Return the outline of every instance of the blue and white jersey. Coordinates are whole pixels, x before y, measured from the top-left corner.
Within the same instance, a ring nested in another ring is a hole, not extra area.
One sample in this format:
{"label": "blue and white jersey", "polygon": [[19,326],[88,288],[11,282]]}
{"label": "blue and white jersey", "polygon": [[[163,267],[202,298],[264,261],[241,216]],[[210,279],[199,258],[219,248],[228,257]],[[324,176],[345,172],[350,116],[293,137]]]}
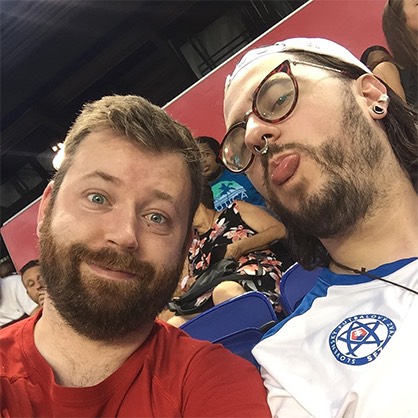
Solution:
{"label": "blue and white jersey", "polygon": [[[418,417],[418,296],[397,286],[363,276],[335,274],[324,268],[317,283],[293,314],[271,329],[254,349],[253,354],[260,365],[264,383],[268,391],[268,400],[273,417],[316,417],[320,418],[339,417]],[[403,285],[418,291],[418,259],[412,258],[383,265],[369,273]]]}

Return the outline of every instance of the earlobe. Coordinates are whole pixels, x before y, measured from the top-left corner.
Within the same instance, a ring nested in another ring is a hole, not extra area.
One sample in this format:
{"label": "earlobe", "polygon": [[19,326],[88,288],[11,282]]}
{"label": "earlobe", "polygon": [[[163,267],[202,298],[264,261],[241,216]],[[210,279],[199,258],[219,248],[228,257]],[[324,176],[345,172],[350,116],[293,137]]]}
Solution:
{"label": "earlobe", "polygon": [[358,86],[360,90],[360,94],[364,97],[368,106],[369,112],[371,117],[376,120],[383,119],[386,115],[390,100],[389,96],[387,94],[387,90],[385,85],[378,79],[374,75],[370,74],[365,74],[357,79]]}
{"label": "earlobe", "polygon": [[52,180],[47,186],[43,193],[40,204],[38,212],[37,221],[37,233],[38,239],[40,236],[40,230],[43,224],[44,218],[45,218],[45,214],[50,202],[52,195],[52,191],[54,186],[54,182]]}

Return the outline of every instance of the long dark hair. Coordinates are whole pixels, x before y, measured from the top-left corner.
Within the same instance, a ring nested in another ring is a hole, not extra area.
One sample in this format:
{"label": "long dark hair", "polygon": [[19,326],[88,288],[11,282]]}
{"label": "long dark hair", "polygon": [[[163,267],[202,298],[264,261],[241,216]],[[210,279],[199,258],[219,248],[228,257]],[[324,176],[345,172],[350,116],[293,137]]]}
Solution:
{"label": "long dark hair", "polygon": [[414,68],[418,67],[418,47],[416,37],[407,26],[404,10],[404,0],[389,0],[384,9],[382,17],[382,26],[385,37],[396,63],[405,68]]}
{"label": "long dark hair", "polygon": [[[393,58],[390,53],[387,49],[380,45],[374,45],[369,47],[365,50],[361,56],[360,61],[364,63],[372,72],[375,67],[379,64],[383,62],[389,62],[394,63]],[[370,62],[369,61],[369,55],[376,51],[379,51],[383,53],[376,58],[371,57]]]}
{"label": "long dark hair", "polygon": [[[415,108],[407,104],[382,81],[387,88],[388,94],[390,98],[390,104],[386,116],[382,121],[386,135],[396,157],[408,178],[413,185],[416,191],[418,191],[418,166],[417,119],[418,113]],[[296,226],[286,225],[288,229],[289,247],[294,257],[307,269],[311,269],[317,266],[327,266],[331,260],[327,251],[318,238],[307,234]],[[346,63],[334,58],[298,51],[292,51],[295,55],[303,57],[305,60],[338,69],[342,71],[340,77],[343,79],[356,79],[365,73],[362,69]]]}

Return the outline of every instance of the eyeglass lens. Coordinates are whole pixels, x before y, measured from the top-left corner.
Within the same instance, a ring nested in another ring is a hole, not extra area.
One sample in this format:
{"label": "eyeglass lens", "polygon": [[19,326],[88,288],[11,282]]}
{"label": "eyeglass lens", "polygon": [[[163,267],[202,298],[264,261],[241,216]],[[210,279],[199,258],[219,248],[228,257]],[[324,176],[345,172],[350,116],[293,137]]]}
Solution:
{"label": "eyeglass lens", "polygon": [[287,73],[279,72],[271,75],[264,83],[255,98],[255,107],[258,114],[261,118],[267,121],[276,121],[282,119],[291,111],[295,97],[295,88],[292,78]]}
{"label": "eyeglass lens", "polygon": [[[257,116],[266,121],[279,121],[284,119],[292,111],[296,96],[295,86],[293,80],[289,74],[280,71],[273,74],[263,82],[256,95],[253,111]],[[251,163],[253,156],[252,152],[245,146],[245,136],[246,122],[242,122],[231,129],[224,139],[222,149],[222,159],[227,168],[234,172],[244,171]]]}
{"label": "eyeglass lens", "polygon": [[223,142],[222,153],[222,159],[226,167],[233,172],[239,172],[245,170],[248,166],[252,159],[252,154],[245,144],[245,122],[243,122],[233,128],[225,138]]}

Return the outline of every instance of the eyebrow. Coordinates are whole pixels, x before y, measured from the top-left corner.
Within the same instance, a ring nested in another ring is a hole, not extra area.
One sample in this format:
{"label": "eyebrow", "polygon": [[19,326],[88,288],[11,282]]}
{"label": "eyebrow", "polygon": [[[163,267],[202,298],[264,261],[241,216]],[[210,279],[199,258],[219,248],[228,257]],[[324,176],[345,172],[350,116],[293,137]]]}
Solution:
{"label": "eyebrow", "polygon": [[155,197],[160,199],[168,201],[174,205],[176,206],[176,204],[175,200],[172,195],[169,194],[165,192],[163,192],[159,190],[153,190],[151,194]]}
{"label": "eyebrow", "polygon": [[[96,170],[95,172],[89,173],[82,177],[82,179],[96,178],[100,178],[107,182],[117,185],[121,185],[122,181],[118,178],[102,171]],[[165,200],[171,203],[177,208],[176,202],[173,196],[165,192],[158,190],[153,190],[151,193],[152,196],[160,199]]]}
{"label": "eyebrow", "polygon": [[102,171],[98,170],[95,171],[90,173],[89,173],[82,177],[82,179],[99,178],[100,178],[107,182],[112,183],[116,185],[120,185],[122,181],[118,178]]}

